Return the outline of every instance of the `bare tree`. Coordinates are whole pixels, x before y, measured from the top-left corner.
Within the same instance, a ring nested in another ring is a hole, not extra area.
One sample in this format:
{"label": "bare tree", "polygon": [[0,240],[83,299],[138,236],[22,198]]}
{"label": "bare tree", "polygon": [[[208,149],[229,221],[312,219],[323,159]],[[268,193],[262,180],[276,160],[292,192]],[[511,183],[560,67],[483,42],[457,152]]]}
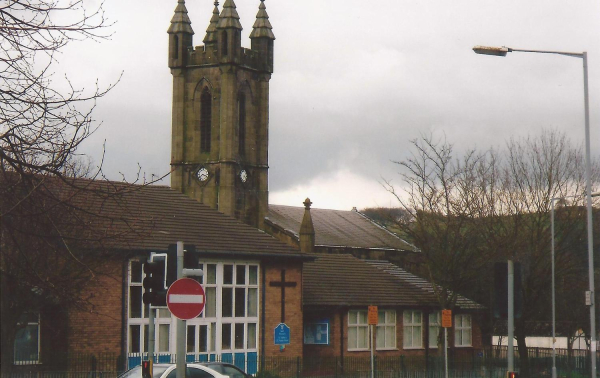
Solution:
{"label": "bare tree", "polygon": [[86,300],[81,290],[99,274],[108,273],[102,251],[106,251],[106,239],[118,237],[109,226],[113,220],[126,217],[125,212],[108,216],[97,211],[103,207],[90,207],[90,203],[99,203],[109,200],[118,202],[125,188],[112,185],[98,186],[92,181],[80,181],[76,177],[101,177],[101,168],[90,169],[82,165],[77,151],[82,142],[92,134],[98,125],[92,117],[96,101],[106,95],[114,84],[102,88],[96,83],[92,90],[74,87],[66,76],[58,81],[53,71],[63,48],[69,43],[85,40],[104,40],[110,35],[102,4],[94,9],[86,9],[83,0],[10,0],[0,3],[0,261],[2,333],[2,373],[11,369],[13,362],[13,343],[24,314],[38,314],[46,305],[58,303],[69,306],[85,306]]}
{"label": "bare tree", "polygon": [[[580,215],[585,187],[582,150],[572,145],[565,135],[552,131],[545,131],[540,137],[509,140],[504,150],[468,151],[457,158],[453,153],[453,146],[445,141],[437,142],[430,136],[413,141],[414,152],[411,157],[398,163],[402,167],[403,189],[398,191],[387,181],[386,186],[397,198],[402,207],[411,214],[411,220],[398,223],[408,239],[422,251],[430,272],[430,279],[441,286],[478,299],[487,305],[492,287],[490,262],[511,258],[521,263],[523,268],[523,295],[525,306],[522,317],[516,321],[516,335],[523,365],[521,372],[527,371],[525,336],[532,322],[548,319],[550,312],[550,214],[551,198],[575,196],[574,205],[561,210],[561,231],[557,238],[557,278],[573,287],[586,276],[579,258],[570,241],[581,239],[585,218]],[[441,290],[438,294],[441,306],[452,308],[455,298],[450,292]],[[595,161],[593,183],[598,184],[598,162]]]}

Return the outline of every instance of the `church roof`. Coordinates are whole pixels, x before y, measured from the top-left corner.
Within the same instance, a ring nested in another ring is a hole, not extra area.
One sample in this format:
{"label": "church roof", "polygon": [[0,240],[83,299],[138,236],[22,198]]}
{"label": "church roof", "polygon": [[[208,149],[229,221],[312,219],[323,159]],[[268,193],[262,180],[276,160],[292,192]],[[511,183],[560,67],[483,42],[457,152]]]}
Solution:
{"label": "church roof", "polygon": [[266,7],[263,0],[261,1],[254,25],[253,26],[253,30],[249,37],[252,38],[263,38],[276,39],[272,31],[272,27],[269,20],[269,17],[266,11]]}
{"label": "church roof", "polygon": [[218,23],[217,28],[221,29],[224,28],[229,28],[242,29],[242,26],[239,20],[239,16],[236,9],[236,6],[233,0],[226,0],[223,6],[223,9],[220,15]]}
{"label": "church roof", "polygon": [[58,204],[65,204],[68,212],[61,220],[63,228],[74,234],[63,236],[70,239],[83,239],[82,249],[142,252],[151,251],[167,251],[168,245],[179,241],[196,246],[196,250],[210,255],[231,256],[247,256],[251,258],[306,258],[305,254],[294,248],[255,228],[241,222],[166,186],[150,185],[139,185],[101,180],[93,180],[68,178],[63,181],[52,177],[41,179],[45,196]]}
{"label": "church roof", "polygon": [[[416,248],[393,233],[379,225],[363,214],[354,210],[350,211],[311,208],[311,214],[316,235],[315,246],[328,246],[358,248],[390,250],[400,250],[415,251]],[[282,230],[297,239],[299,238],[299,232],[304,213],[304,207],[299,207],[270,204],[266,222]]]}
{"label": "church roof", "polygon": [[171,21],[171,24],[167,32],[170,34],[182,33],[195,34],[191,26],[191,21],[188,16],[188,12],[184,0],[178,0],[178,4],[175,10],[175,13]]}
{"label": "church roof", "polygon": [[[303,270],[303,304],[307,306],[366,306],[371,305],[395,307],[438,307],[439,303],[434,293],[423,282],[428,282],[399,268],[390,270],[380,269],[370,261],[366,261],[347,254],[314,254],[315,260],[310,262],[305,262]],[[456,304],[459,309],[483,309],[481,305],[464,298]]]}
{"label": "church roof", "polygon": [[[399,280],[411,283],[413,285],[430,293],[434,293],[434,285],[430,282],[423,278],[410,273],[394,264],[387,261],[375,260],[367,260],[367,263],[395,277]],[[463,296],[459,295],[458,294],[456,303],[457,307],[464,309],[483,309],[483,306]]]}

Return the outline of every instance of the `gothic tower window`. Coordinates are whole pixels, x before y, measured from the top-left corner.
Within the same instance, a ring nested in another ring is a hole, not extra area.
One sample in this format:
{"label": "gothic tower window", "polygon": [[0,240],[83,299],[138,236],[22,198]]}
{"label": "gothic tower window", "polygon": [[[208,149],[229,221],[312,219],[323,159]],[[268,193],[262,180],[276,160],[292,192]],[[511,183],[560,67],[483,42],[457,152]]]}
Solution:
{"label": "gothic tower window", "polygon": [[173,38],[173,42],[171,45],[171,57],[172,59],[176,59],[178,58],[179,42],[179,38],[177,35],[173,35],[172,40]]}
{"label": "gothic tower window", "polygon": [[222,52],[223,56],[226,56],[228,53],[228,36],[227,31],[223,31],[222,34]]}
{"label": "gothic tower window", "polygon": [[246,98],[245,93],[241,92],[238,98],[238,117],[239,135],[238,133],[239,141],[239,154],[241,158],[245,155],[246,133]]}
{"label": "gothic tower window", "polygon": [[211,110],[212,104],[212,97],[210,92],[206,86],[203,91],[201,96],[200,107],[200,123],[201,147],[200,145],[201,152],[210,152],[211,148],[211,122],[212,114]]}

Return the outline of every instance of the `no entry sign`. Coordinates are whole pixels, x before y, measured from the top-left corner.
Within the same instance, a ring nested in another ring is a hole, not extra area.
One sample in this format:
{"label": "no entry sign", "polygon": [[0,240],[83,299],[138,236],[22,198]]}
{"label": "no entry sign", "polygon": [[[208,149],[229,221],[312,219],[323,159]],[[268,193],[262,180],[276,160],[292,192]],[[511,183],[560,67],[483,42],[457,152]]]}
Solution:
{"label": "no entry sign", "polygon": [[175,281],[169,288],[167,294],[167,306],[168,308],[174,316],[182,320],[187,320],[195,318],[203,311],[205,303],[205,294],[201,285],[195,280],[188,278],[183,278]]}

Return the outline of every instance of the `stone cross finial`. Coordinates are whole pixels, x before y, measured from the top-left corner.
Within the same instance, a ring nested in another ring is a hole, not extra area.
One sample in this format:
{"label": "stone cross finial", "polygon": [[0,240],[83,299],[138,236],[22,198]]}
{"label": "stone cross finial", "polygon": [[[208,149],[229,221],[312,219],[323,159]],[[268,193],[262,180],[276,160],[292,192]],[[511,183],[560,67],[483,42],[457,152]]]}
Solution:
{"label": "stone cross finial", "polygon": [[309,210],[312,204],[312,203],[309,198],[306,198],[304,202],[303,203],[305,207],[305,209]]}

